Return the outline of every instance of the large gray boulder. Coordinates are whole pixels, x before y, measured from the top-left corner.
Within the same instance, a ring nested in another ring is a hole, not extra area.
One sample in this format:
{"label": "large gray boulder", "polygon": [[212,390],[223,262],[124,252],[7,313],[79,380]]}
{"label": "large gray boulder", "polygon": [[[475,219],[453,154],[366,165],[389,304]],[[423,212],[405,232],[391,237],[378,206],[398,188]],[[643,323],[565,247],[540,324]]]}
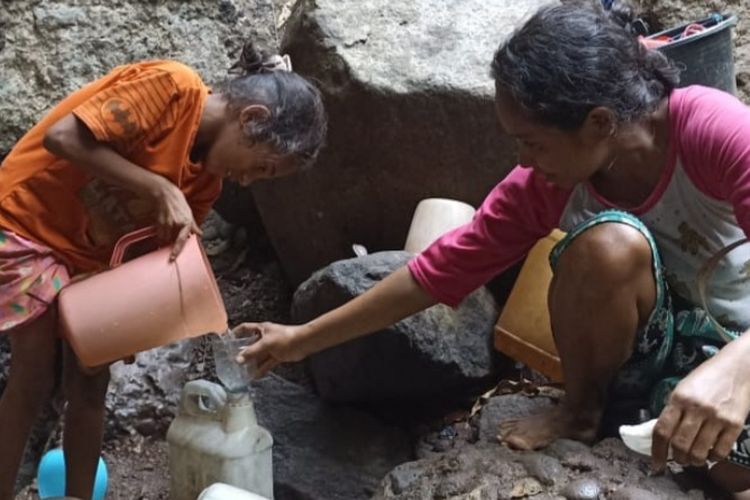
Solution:
{"label": "large gray boulder", "polygon": [[[494,378],[498,367],[492,345],[493,327],[499,313],[491,294],[483,288],[470,295],[456,310],[443,305],[436,305],[375,334],[345,343],[312,356],[308,362],[317,391],[328,400],[380,404],[405,404],[416,408],[426,403],[446,405],[469,398]],[[411,255],[403,251],[389,251],[336,262],[316,273],[296,291],[293,301],[292,313],[295,321],[304,322],[332,309],[363,293],[390,273],[406,264]]]}
{"label": "large gray boulder", "polygon": [[325,403],[305,389],[274,375],[270,375],[254,384],[254,401],[259,423],[270,431],[273,437],[274,483],[274,496],[276,500],[366,500],[376,491],[381,480],[392,468],[413,458],[411,443],[408,435],[402,430],[382,423],[368,414],[350,408],[333,406]]}
{"label": "large gray boulder", "polygon": [[245,38],[252,38],[265,45],[275,45],[275,20],[273,0],[194,0],[189,2],[170,0],[156,2],[143,0],[117,0],[102,2],[97,0],[67,1],[14,0],[3,1],[0,10],[0,71],[2,78],[0,95],[0,159],[8,152],[18,138],[61,98],[120,64],[143,59],[166,58],[178,59],[195,67],[208,82],[217,83],[224,79]]}
{"label": "large gray boulder", "polygon": [[302,0],[289,18],[282,49],[290,54],[296,70],[316,81],[322,90],[330,120],[328,145],[312,171],[254,186],[253,193],[264,222],[286,272],[294,284],[298,284],[319,268],[350,255],[351,243],[361,243],[373,251],[403,247],[411,216],[419,200],[436,196],[460,199],[476,206],[513,165],[516,157],[513,143],[499,132],[493,109],[494,86],[489,74],[491,58],[499,43],[529,14],[549,0],[519,0],[514,2],[419,0],[404,2],[384,2],[353,0]]}

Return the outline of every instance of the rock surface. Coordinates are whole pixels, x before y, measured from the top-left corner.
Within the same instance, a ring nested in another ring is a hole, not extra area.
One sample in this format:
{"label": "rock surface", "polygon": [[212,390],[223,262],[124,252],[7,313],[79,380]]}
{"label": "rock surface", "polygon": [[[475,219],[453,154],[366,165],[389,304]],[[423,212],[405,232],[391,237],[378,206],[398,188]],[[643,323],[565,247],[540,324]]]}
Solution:
{"label": "rock surface", "polygon": [[259,423],[270,431],[274,439],[274,496],[276,500],[362,500],[370,498],[387,472],[397,465],[413,458],[410,438],[404,431],[386,425],[365,413],[345,407],[338,407],[322,402],[319,398],[297,385],[275,376],[269,376],[255,383],[255,400]]}
{"label": "rock surface", "polygon": [[[493,344],[493,328],[499,312],[489,291],[481,288],[466,299],[457,309],[436,305],[375,334],[351,341],[312,356],[309,365],[318,392],[325,398],[333,401],[419,406],[426,403],[441,404],[467,400],[495,378],[498,369]],[[389,251],[336,262],[316,273],[296,291],[293,301],[293,319],[297,322],[304,322],[336,307],[363,293],[393,271],[405,265],[412,256],[405,251]]]}
{"label": "rock surface", "polygon": [[546,398],[532,398],[519,394],[493,397],[487,402],[474,422],[478,436],[457,444],[447,452],[422,454],[423,458],[398,466],[385,477],[374,499],[404,499],[440,498],[493,500],[524,498],[582,500],[605,498],[659,500],[718,498],[699,490],[701,484],[681,474],[675,475],[669,472],[664,476],[650,476],[650,459],[635,454],[626,448],[619,439],[606,439],[591,447],[574,441],[558,440],[546,449],[532,452],[513,451],[498,443],[496,437],[498,423],[506,419],[530,415],[551,404]]}
{"label": "rock surface", "polygon": [[109,438],[119,434],[137,433],[146,436],[163,436],[175,414],[180,398],[180,391],[187,381],[200,376],[195,368],[205,368],[206,361],[205,356],[211,352],[202,349],[203,339],[194,339],[151,350],[137,355],[136,362],[132,364],[116,363],[111,366],[111,380],[107,398],[107,423],[106,430]]}
{"label": "rock surface", "polygon": [[0,66],[3,75],[0,91],[0,158],[6,155],[17,139],[61,98],[120,64],[143,59],[172,58],[185,62],[196,68],[208,83],[220,83],[227,75],[226,71],[236,57],[244,39],[251,38],[270,46],[275,45],[275,20],[272,0],[202,0],[186,2],[177,0],[153,1],[116,0],[105,2],[86,0],[75,2],[38,0],[10,1],[4,0],[0,9]]}
{"label": "rock surface", "polygon": [[316,270],[332,262],[350,256],[352,243],[364,244],[371,251],[402,249],[413,212],[419,200],[430,197],[456,198],[476,206],[515,163],[514,143],[499,134],[493,107],[494,86],[489,74],[490,59],[502,39],[527,15],[546,0],[522,0],[511,2],[417,0],[406,2],[363,2],[359,0],[304,0],[290,17],[283,44],[298,71],[318,82],[324,95],[330,121],[328,146],[310,172],[253,186],[255,200],[283,267],[293,284],[299,284]]}

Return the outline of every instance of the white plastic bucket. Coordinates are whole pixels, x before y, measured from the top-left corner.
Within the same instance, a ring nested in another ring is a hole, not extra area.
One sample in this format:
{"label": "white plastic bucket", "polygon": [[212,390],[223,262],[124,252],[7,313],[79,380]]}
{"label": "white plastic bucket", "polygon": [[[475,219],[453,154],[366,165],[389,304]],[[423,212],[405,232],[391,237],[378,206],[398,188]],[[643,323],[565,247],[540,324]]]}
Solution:
{"label": "white plastic bucket", "polygon": [[422,251],[444,234],[471,221],[475,213],[475,209],[469,204],[455,200],[439,198],[429,198],[420,201],[414,213],[404,248],[408,252],[416,254]]}

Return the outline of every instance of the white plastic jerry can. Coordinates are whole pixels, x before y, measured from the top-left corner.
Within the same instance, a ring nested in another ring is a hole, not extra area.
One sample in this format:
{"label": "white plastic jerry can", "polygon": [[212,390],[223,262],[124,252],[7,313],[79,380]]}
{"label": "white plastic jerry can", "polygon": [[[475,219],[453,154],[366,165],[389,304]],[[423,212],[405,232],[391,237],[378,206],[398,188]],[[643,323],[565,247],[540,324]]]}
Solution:
{"label": "white plastic jerry can", "polygon": [[196,500],[203,490],[215,483],[225,483],[273,500],[272,451],[272,438],[268,431],[258,425],[252,401],[247,393],[230,398],[221,386],[205,380],[196,380],[187,383],[183,388],[179,413],[170,426],[167,435],[171,481],[170,500]]}
{"label": "white plastic jerry can", "polygon": [[269,500],[258,495],[223,483],[216,483],[203,491],[197,500]]}

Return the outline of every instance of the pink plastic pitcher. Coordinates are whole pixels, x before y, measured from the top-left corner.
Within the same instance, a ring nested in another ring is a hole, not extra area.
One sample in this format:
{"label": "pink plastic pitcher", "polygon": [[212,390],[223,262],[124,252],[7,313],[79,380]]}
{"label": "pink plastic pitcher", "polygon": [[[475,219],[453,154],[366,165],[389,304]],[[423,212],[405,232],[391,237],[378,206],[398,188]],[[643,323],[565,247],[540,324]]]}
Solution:
{"label": "pink plastic pitcher", "polygon": [[68,341],[84,366],[92,367],[115,361],[136,353],[183,339],[213,332],[223,333],[227,328],[227,314],[208,260],[197,236],[191,235],[182,251],[174,262],[169,262],[170,248],[164,247],[122,264],[123,255],[130,245],[156,236],[154,228],[146,228],[125,235],[117,242],[111,260],[111,269],[65,287],[59,295],[59,313],[61,333]]}

